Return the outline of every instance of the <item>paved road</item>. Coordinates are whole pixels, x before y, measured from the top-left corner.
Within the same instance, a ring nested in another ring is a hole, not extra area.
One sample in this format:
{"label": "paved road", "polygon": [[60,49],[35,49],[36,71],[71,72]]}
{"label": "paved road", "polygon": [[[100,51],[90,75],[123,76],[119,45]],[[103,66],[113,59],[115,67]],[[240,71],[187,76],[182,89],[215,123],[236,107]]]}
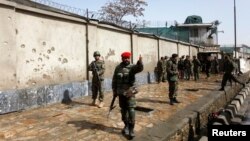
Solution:
{"label": "paved road", "polygon": [[[54,141],[58,140],[63,141],[69,140],[70,141],[79,140],[94,141],[98,140],[107,141],[113,140],[114,141],[119,141],[127,140],[121,134],[121,130],[123,126],[118,107],[112,112],[109,119],[107,119],[108,106],[112,98],[112,93],[105,93],[105,105],[102,109],[90,105],[91,101],[91,97],[89,96],[74,100],[74,102],[69,105],[59,104],[61,103],[55,104],[45,107],[24,111],[19,113],[15,113],[4,115],[0,115],[0,140],[17,140],[48,141],[52,140]],[[179,99],[182,103],[175,106],[169,105],[167,94],[167,83],[154,84],[144,85],[139,87],[139,93],[137,96],[138,106],[149,107],[154,109],[153,113],[136,112],[136,125],[135,130],[136,134],[143,134],[144,129],[148,128],[152,128],[160,121],[165,121],[178,111],[184,108],[200,98],[208,94],[217,94],[210,91],[217,91],[221,82],[215,81],[222,77],[220,76],[214,76],[210,79],[206,80],[204,75],[201,80],[197,82],[192,80],[188,81],[183,81],[179,83]],[[188,90],[194,88],[199,88],[198,92]]]}

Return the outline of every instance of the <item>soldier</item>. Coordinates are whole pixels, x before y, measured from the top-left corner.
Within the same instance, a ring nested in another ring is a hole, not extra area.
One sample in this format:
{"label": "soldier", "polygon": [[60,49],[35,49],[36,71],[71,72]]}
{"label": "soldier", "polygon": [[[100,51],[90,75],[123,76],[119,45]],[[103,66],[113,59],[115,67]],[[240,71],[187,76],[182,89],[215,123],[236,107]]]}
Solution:
{"label": "soldier", "polygon": [[182,79],[184,79],[184,68],[185,70],[184,61],[184,55],[179,59],[178,64],[179,78]]}
{"label": "soldier", "polygon": [[233,63],[229,58],[228,56],[225,56],[224,68],[224,72],[225,72],[223,76],[223,78],[221,84],[221,88],[218,90],[222,91],[224,90],[224,86],[225,87],[228,80],[232,80],[240,84],[244,87],[245,87],[245,83],[241,82],[237,79],[236,79],[234,75],[232,74],[235,68],[234,64]]}
{"label": "soldier", "polygon": [[164,83],[167,79],[167,71],[166,73],[167,69],[167,66],[168,56],[165,56],[164,59],[164,70],[163,77],[163,81]]}
{"label": "soldier", "polygon": [[98,107],[101,108],[104,106],[104,101],[103,103],[104,98],[103,89],[103,84],[105,68],[105,64],[103,60],[100,60],[100,55],[99,51],[95,51],[93,55],[95,59],[95,61],[92,61],[90,65],[89,64],[88,69],[90,72],[91,70],[93,75],[92,82],[92,97],[93,101],[92,104],[93,106],[97,105],[97,101],[96,101],[99,91],[99,103]]}
{"label": "soldier", "polygon": [[187,54],[185,61],[184,59],[185,72],[185,76],[187,80],[190,80],[190,76],[192,75],[192,64],[190,58],[189,54],[188,56]]}
{"label": "soldier", "polygon": [[192,60],[193,64],[193,69],[194,75],[194,79],[196,82],[199,78],[199,69],[201,65],[200,61],[195,57],[197,56],[193,56],[193,62]]}
{"label": "soldier", "polygon": [[207,80],[210,76],[211,69],[212,63],[211,56],[207,56],[207,58],[205,66],[205,71],[207,76],[206,78]]}
{"label": "soldier", "polygon": [[218,57],[214,57],[214,61],[213,59],[214,64],[214,68],[215,74],[218,74],[219,72],[219,62],[217,58]]}
{"label": "soldier", "polygon": [[135,120],[135,109],[136,105],[135,96],[134,94],[132,95],[127,92],[129,90],[133,87],[134,87],[135,79],[135,74],[141,72],[143,69],[143,65],[141,55],[136,65],[130,64],[130,56],[131,56],[130,52],[125,52],[121,54],[122,60],[122,61],[115,69],[112,81],[112,87],[114,96],[119,96],[119,105],[121,109],[121,113],[122,121],[123,121],[125,125],[122,131],[122,133],[132,138],[136,135],[134,134]]}
{"label": "soldier", "polygon": [[160,57],[162,58],[157,62],[157,74],[158,78],[157,79],[158,83],[162,82],[163,78],[164,68],[165,70],[164,63],[164,57]]}
{"label": "soldier", "polygon": [[172,54],[172,56],[170,60],[168,61],[167,66],[167,78],[169,85],[169,93],[170,105],[173,105],[175,103],[181,103],[177,100],[176,96],[177,97],[178,80],[178,72],[177,63],[178,55],[176,54]]}

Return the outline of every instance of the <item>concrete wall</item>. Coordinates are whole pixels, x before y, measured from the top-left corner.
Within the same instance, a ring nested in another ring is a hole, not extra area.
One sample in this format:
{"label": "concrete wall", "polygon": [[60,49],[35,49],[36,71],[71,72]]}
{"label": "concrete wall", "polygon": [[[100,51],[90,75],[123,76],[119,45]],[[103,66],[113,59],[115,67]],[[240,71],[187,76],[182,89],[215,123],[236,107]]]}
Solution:
{"label": "concrete wall", "polygon": [[[170,56],[174,53],[179,53],[179,55],[185,55],[190,54],[189,44],[180,43],[177,41],[160,38],[155,36],[138,33],[134,31],[98,22],[93,20],[89,21],[86,19],[65,13],[57,13],[37,8],[33,8],[28,6],[6,1],[0,1],[0,14],[1,18],[0,27],[0,50],[1,54],[0,59],[0,91],[0,114],[36,106],[49,104],[61,101],[66,93],[71,98],[89,95],[90,80],[92,75],[87,71],[87,67],[90,62],[94,60],[93,56],[93,52],[99,50],[105,62],[106,67],[105,78],[105,90],[111,90],[111,80],[115,66],[121,61],[121,53],[125,51],[131,51],[133,54],[131,61],[136,64],[140,54],[143,58],[144,65],[144,71],[137,75],[138,80],[138,84],[142,84],[154,82],[155,77],[153,72],[159,57],[160,56]],[[198,52],[198,48],[194,47],[191,52]]]}
{"label": "concrete wall", "polygon": [[0,80],[0,90],[11,89],[15,89],[16,87],[16,49],[15,44],[16,46],[15,39],[16,34],[15,31],[15,13],[12,8],[1,5],[0,6],[0,15],[1,19],[0,26],[0,54],[1,52],[0,61],[0,75],[1,73]]}
{"label": "concrete wall", "polygon": [[139,55],[143,56],[144,65],[144,69],[143,72],[152,72],[154,70],[154,66],[155,66],[158,60],[158,41],[156,39],[145,37],[139,37],[138,40],[138,46],[133,48],[137,48],[135,49],[138,50],[138,55],[135,54],[135,58],[134,63],[135,61],[135,64],[138,59]]}
{"label": "concrete wall", "polygon": [[196,47],[192,47],[191,45],[190,50],[190,55],[193,56],[195,55],[196,57],[198,55],[198,51]]}
{"label": "concrete wall", "polygon": [[16,39],[17,61],[16,70],[17,82],[17,88],[26,88],[26,87],[49,84],[56,84],[65,82],[76,81],[81,81],[86,79],[86,71],[85,67],[86,57],[86,35],[86,30],[83,24],[81,24],[63,20],[59,20],[55,18],[26,12],[19,12],[17,11],[15,15],[16,19],[16,26],[15,28],[17,32]]}
{"label": "concrete wall", "polygon": [[159,55],[162,56],[166,56],[171,57],[173,53],[178,53],[177,44],[176,42],[166,42],[166,40],[160,40],[160,47],[159,51],[160,51]]}
{"label": "concrete wall", "polygon": [[131,39],[130,34],[122,33],[117,32],[117,31],[100,28],[98,28],[97,35],[97,42],[96,47],[90,48],[90,52],[89,56],[93,59],[90,60],[94,60],[92,50],[97,50],[101,51],[102,55],[104,58],[107,69],[105,72],[105,77],[110,78],[113,76],[113,71],[115,68],[117,64],[121,62],[121,53],[125,51],[127,51],[131,52]]}
{"label": "concrete wall", "polygon": [[189,55],[190,55],[189,46],[190,45],[179,44],[178,48],[179,46],[179,56],[186,55],[184,56]]}

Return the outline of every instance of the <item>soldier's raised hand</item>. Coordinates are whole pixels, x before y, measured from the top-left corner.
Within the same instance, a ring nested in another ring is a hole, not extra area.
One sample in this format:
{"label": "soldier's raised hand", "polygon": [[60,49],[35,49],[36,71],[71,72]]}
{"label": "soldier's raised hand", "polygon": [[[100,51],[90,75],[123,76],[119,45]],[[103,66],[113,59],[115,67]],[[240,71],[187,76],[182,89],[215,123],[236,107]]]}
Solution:
{"label": "soldier's raised hand", "polygon": [[142,56],[140,54],[139,59],[139,61],[142,61]]}

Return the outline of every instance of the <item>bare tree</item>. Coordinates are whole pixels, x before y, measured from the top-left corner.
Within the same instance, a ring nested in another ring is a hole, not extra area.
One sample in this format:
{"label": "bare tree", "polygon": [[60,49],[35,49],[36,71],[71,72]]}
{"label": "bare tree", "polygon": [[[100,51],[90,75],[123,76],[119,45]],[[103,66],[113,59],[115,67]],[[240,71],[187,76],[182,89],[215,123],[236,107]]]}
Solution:
{"label": "bare tree", "polygon": [[124,22],[123,19],[126,16],[133,15],[131,16],[136,17],[143,16],[143,11],[145,11],[144,6],[147,6],[147,3],[143,0],[112,0],[112,1],[105,4],[105,6],[101,7],[100,13],[101,12],[102,19],[104,20],[115,23],[120,25]]}

